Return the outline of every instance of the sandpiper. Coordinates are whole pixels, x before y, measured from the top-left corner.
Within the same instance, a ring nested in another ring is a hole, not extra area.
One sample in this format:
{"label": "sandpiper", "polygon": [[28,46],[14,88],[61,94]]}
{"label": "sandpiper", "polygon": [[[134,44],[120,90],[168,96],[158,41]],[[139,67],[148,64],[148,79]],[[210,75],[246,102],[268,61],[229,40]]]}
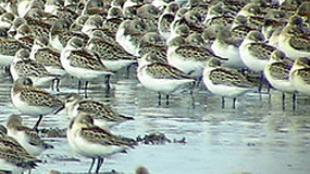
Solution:
{"label": "sandpiper", "polygon": [[243,94],[252,90],[254,90],[254,84],[247,79],[246,76],[234,69],[229,68],[221,67],[221,63],[219,60],[215,59],[210,59],[207,65],[204,70],[203,75],[203,81],[207,88],[210,92],[217,95],[222,96],[222,108],[226,107],[225,106],[225,101],[224,97],[234,98],[233,99],[233,108],[235,108],[236,104],[236,97],[237,97]]}
{"label": "sandpiper", "polygon": [[51,28],[51,30],[49,34],[50,45],[54,48],[59,51],[62,51],[67,44],[67,43],[73,36],[81,38],[86,42],[89,38],[87,35],[81,32],[71,31],[67,29],[70,27],[69,21],[60,19],[60,20],[55,22]]}
{"label": "sandpiper", "polygon": [[0,66],[7,66],[11,64],[15,55],[15,54],[19,49],[24,48],[25,48],[25,46],[16,40],[12,38],[8,37],[9,38],[0,37]]}
{"label": "sandpiper", "polygon": [[124,20],[120,25],[118,30],[116,34],[116,40],[126,51],[132,55],[136,56],[140,56],[138,54],[138,44],[140,39],[147,30],[145,23],[142,22],[142,21],[135,19],[133,20]]}
{"label": "sandpiper", "polygon": [[57,51],[49,47],[49,41],[48,37],[40,36],[42,37],[37,37],[32,48],[30,55],[30,59],[34,60],[39,64],[43,65],[48,72],[56,77],[57,85],[56,83],[56,88],[59,92],[59,86],[60,78],[66,75],[67,73],[62,66],[60,59],[60,53]]}
{"label": "sandpiper", "polygon": [[265,65],[269,62],[269,59],[271,54],[276,48],[265,43],[265,39],[262,33],[258,31],[251,31],[243,41],[239,48],[239,52],[242,60],[247,67],[251,70],[256,72],[260,72],[264,70]]}
{"label": "sandpiper", "polygon": [[41,86],[46,84],[46,82],[49,82],[55,79],[56,77],[48,72],[43,65],[38,63],[34,60],[30,59],[30,54],[28,50],[26,49],[20,49],[16,54],[10,67],[10,71],[13,78],[13,80],[15,80],[21,77],[26,77],[30,78],[35,86]]}
{"label": "sandpiper", "polygon": [[15,81],[13,86],[11,90],[11,99],[14,106],[23,114],[31,115],[35,116],[39,116],[39,118],[37,122],[33,128],[37,130],[40,123],[43,117],[43,115],[51,114],[52,113],[56,114],[64,108],[64,106],[63,102],[58,99],[47,92],[39,88],[33,86],[33,82],[28,78],[20,78]]}
{"label": "sandpiper", "polygon": [[91,33],[94,29],[101,28],[102,26],[103,21],[104,21],[102,16],[98,15],[93,15],[88,18],[83,26],[82,30],[81,31],[88,35],[89,37]]}
{"label": "sandpiper", "polygon": [[[113,75],[112,71],[107,68],[100,60],[100,58],[96,55],[89,52],[88,50],[84,49],[84,44],[83,40],[78,37],[72,37],[68,42],[66,46],[61,53],[61,61],[62,65],[67,72],[71,75],[79,79],[80,80],[84,80],[86,81],[85,86],[85,96],[87,96],[87,89],[88,81],[96,80],[97,79],[101,77],[109,76]],[[109,88],[109,84],[107,84],[108,89]],[[80,85],[79,83],[79,87],[80,89]]]}
{"label": "sandpiper", "polygon": [[161,35],[166,39],[168,39],[170,36],[171,30],[170,32],[172,22],[174,21],[175,16],[175,12],[168,9],[168,7],[166,7],[166,8],[159,18],[158,21],[158,30]]}
{"label": "sandpiper", "polygon": [[192,76],[193,77],[199,78],[202,74],[202,72],[206,62],[211,58],[217,58],[224,61],[228,59],[226,58],[222,58],[215,55],[212,50],[195,46],[194,45],[184,44],[175,43],[176,39],[173,39],[173,40],[169,42],[167,53],[167,55],[168,63],[173,66]]}
{"label": "sandpiper", "polygon": [[94,31],[93,31],[87,44],[86,48],[99,56],[101,62],[109,69],[114,72],[115,72],[125,67],[127,67],[136,62],[136,57],[131,55],[124,50],[120,45],[111,43],[106,41],[104,38],[105,33],[101,30],[96,30]]}
{"label": "sandpiper", "polygon": [[285,93],[289,93],[293,94],[293,108],[294,110],[295,100],[295,88],[289,77],[290,72],[293,65],[293,61],[288,58],[284,53],[278,50],[274,50],[270,57],[269,63],[265,66],[264,71],[264,75],[267,80],[273,88],[282,92],[282,107],[283,111],[285,108]]}
{"label": "sandpiper", "polygon": [[310,55],[310,47],[309,30],[303,26],[303,22],[301,18],[298,16],[291,16],[290,20],[286,26],[283,29],[280,35],[279,34],[279,39],[278,46],[280,50],[284,52],[287,56],[293,59],[295,59],[299,57],[309,57]]}
{"label": "sandpiper", "polygon": [[31,155],[13,138],[7,135],[7,130],[2,124],[0,127],[0,171],[6,173],[21,173],[27,170],[29,170],[33,169],[37,167],[37,162],[40,162],[35,157]]}
{"label": "sandpiper", "polygon": [[108,131],[104,129],[95,126],[93,118],[87,114],[81,114],[74,118],[71,122],[67,131],[67,137],[69,144],[73,151],[81,155],[93,159],[88,173],[91,173],[94,164],[97,158],[98,162],[95,173],[99,173],[100,168],[103,164],[104,158],[112,155],[116,153],[125,152],[127,149],[132,148],[137,145],[136,141],[132,139],[114,135]]}
{"label": "sandpiper", "polygon": [[76,117],[81,113],[88,113],[93,118],[94,122],[95,125],[101,127],[107,127],[112,124],[118,122],[122,122],[128,120],[133,120],[133,118],[118,113],[104,103],[95,100],[89,99],[83,99],[80,95],[76,94],[71,94],[66,97],[65,104],[67,114],[71,119]]}
{"label": "sandpiper", "polygon": [[48,144],[47,144],[41,139],[36,131],[23,125],[21,116],[17,115],[11,115],[8,120],[7,123],[8,135],[16,139],[18,143],[19,143],[25,148],[28,153],[34,156],[37,156],[41,154],[44,150],[49,149],[54,147]]}
{"label": "sandpiper", "polygon": [[216,35],[216,38],[213,43],[211,47],[211,48],[217,56],[222,57],[228,58],[228,60],[223,64],[230,67],[239,68],[244,68],[245,66],[241,59],[239,52],[239,47],[241,44],[242,40],[238,38],[232,37],[231,32],[226,28],[220,28],[220,27],[217,29],[218,31]]}
{"label": "sandpiper", "polygon": [[161,104],[161,94],[166,94],[166,104],[169,104],[169,95],[173,93],[179,93],[184,91],[189,90],[195,86],[195,79],[189,76],[185,73],[178,69],[168,64],[161,63],[157,62],[153,63],[151,58],[158,55],[150,54],[145,54],[142,58],[137,61],[139,65],[137,71],[137,75],[139,80],[145,88],[158,92],[159,96],[159,104]]}
{"label": "sandpiper", "polygon": [[297,91],[301,93],[309,96],[310,94],[310,62],[309,58],[306,58],[302,57],[296,59],[290,72],[290,79],[293,85]]}

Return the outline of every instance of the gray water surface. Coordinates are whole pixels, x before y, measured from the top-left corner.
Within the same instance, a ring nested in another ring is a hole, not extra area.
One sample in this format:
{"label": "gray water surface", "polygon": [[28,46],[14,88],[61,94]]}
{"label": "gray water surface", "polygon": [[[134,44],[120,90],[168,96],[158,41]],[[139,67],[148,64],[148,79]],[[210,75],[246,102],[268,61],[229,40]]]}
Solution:
{"label": "gray water surface", "polygon": [[[92,84],[89,93],[89,97],[109,104],[120,113],[134,117],[135,121],[129,121],[113,127],[112,131],[117,134],[134,138],[138,136],[158,132],[164,133],[169,139],[177,139],[186,138],[186,144],[173,143],[162,145],[140,145],[125,154],[117,154],[106,159],[101,171],[109,171],[113,169],[125,173],[132,173],[138,166],[142,165],[148,168],[152,174],[239,174],[243,173],[262,174],[309,174],[310,170],[310,114],[309,100],[303,96],[298,96],[298,104],[297,109],[294,113],[291,108],[291,99],[287,96],[286,111],[282,111],[281,96],[280,92],[272,91],[269,101],[269,95],[263,94],[260,99],[259,94],[251,93],[239,98],[237,104],[237,109],[231,109],[231,100],[227,99],[226,108],[222,110],[220,97],[210,95],[203,86],[195,90],[192,98],[189,94],[183,94],[172,96],[169,105],[165,105],[165,100],[159,107],[156,93],[143,88],[138,82],[132,69],[131,78],[126,78],[122,75],[118,75],[112,78],[113,90],[107,94],[102,83]],[[56,148],[43,152],[40,157],[44,162],[32,173],[45,173],[52,169],[56,169],[65,172],[87,172],[91,160],[80,156],[72,152],[65,138],[50,138],[46,140]],[[0,122],[4,124],[9,115],[18,112],[11,103],[10,97],[11,79],[1,71],[0,78]],[[56,115],[45,116],[40,128],[67,128],[69,120],[64,111]],[[67,93],[77,92],[76,81],[69,78],[63,80],[59,97],[63,98]],[[38,118],[23,116],[27,125],[32,126]],[[71,158],[81,160],[66,160]]]}

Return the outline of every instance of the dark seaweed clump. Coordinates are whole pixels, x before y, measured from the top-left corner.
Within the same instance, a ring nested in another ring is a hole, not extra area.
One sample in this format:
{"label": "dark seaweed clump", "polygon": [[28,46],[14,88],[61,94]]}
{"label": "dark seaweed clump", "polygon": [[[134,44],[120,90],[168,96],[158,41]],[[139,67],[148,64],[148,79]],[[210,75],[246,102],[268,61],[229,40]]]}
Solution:
{"label": "dark seaweed clump", "polygon": [[136,139],[136,140],[138,143],[147,144],[161,144],[172,143],[176,143],[185,144],[186,142],[185,136],[179,140],[175,139],[172,140],[166,137],[167,136],[163,133],[152,133],[150,134],[142,136],[144,137],[138,136]]}

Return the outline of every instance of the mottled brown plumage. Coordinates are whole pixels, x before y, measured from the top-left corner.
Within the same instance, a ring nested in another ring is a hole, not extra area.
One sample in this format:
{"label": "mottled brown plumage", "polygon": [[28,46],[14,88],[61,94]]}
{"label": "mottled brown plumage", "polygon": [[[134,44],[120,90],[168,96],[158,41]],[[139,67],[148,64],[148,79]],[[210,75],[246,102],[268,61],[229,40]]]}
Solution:
{"label": "mottled brown plumage", "polygon": [[249,88],[254,87],[254,84],[250,83],[246,77],[236,70],[232,69],[218,68],[216,69],[212,70],[210,74],[210,78],[214,84],[222,84],[230,86],[244,87]]}

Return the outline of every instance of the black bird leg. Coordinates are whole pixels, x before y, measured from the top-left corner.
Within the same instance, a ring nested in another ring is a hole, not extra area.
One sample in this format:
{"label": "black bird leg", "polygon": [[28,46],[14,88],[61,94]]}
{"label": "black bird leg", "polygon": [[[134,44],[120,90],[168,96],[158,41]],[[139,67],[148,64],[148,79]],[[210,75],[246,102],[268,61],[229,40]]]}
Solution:
{"label": "black bird leg", "polygon": [[37,133],[38,131],[38,127],[40,123],[43,118],[43,115],[40,115],[38,120],[33,128],[33,131],[34,129]]}
{"label": "black bird leg", "polygon": [[91,173],[93,167],[96,160],[96,158],[92,158],[92,162],[90,167],[88,171],[89,174]]}
{"label": "black bird leg", "polygon": [[99,174],[100,169],[104,161],[104,158],[98,157],[98,162],[97,167],[95,173],[98,174]]}

